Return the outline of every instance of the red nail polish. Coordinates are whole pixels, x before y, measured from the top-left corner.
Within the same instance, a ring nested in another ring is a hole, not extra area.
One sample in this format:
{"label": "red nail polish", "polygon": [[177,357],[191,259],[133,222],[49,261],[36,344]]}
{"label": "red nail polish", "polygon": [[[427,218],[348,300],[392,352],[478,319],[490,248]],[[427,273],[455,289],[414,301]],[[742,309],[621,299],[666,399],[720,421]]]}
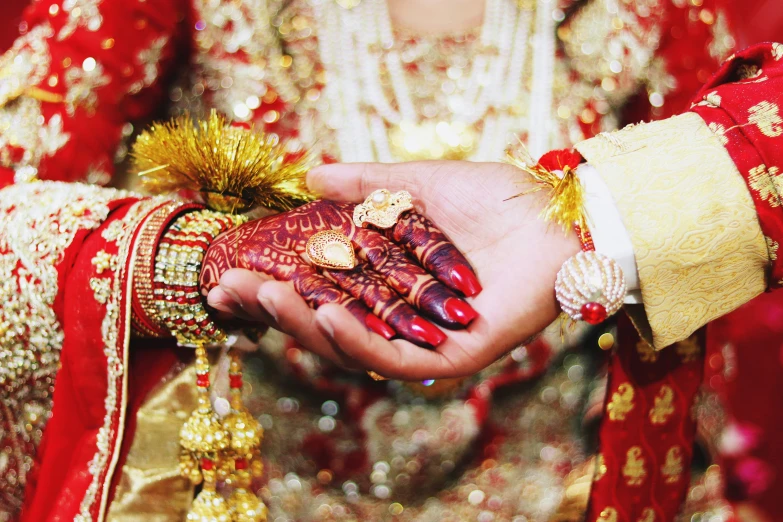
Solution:
{"label": "red nail polish", "polygon": [[411,333],[418,338],[419,341],[423,342],[435,347],[443,343],[447,338],[446,334],[432,324],[419,317],[415,317],[412,321],[410,327]]}
{"label": "red nail polish", "polygon": [[374,332],[388,340],[392,339],[396,334],[395,330],[389,325],[385,322],[379,318],[371,314],[366,316],[365,322],[367,327]]}
{"label": "red nail polish", "polygon": [[456,298],[447,298],[444,304],[444,309],[446,314],[449,319],[463,325],[467,325],[478,316],[478,313],[466,302]]}
{"label": "red nail polish", "polygon": [[465,295],[469,297],[475,296],[482,291],[482,287],[473,272],[466,265],[456,265],[451,272],[451,278],[454,285]]}

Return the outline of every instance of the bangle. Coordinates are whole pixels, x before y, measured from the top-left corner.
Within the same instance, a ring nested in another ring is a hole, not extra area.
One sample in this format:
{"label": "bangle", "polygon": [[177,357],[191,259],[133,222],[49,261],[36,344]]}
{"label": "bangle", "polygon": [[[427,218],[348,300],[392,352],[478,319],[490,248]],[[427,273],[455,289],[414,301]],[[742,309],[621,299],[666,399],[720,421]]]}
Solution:
{"label": "bangle", "polygon": [[163,236],[159,244],[155,260],[155,273],[153,281],[153,292],[156,311],[156,320],[165,326],[176,337],[178,344],[186,346],[194,346],[202,344],[217,344],[225,340],[227,334],[212,321],[204,307],[199,287],[199,277],[203,259],[210,242],[220,234],[247,221],[244,217],[220,213],[207,210],[201,210],[185,214],[175,220]]}
{"label": "bangle", "polygon": [[155,209],[142,224],[137,238],[133,271],[132,316],[132,327],[137,334],[146,337],[167,337],[169,333],[165,325],[158,321],[153,288],[156,247],[168,225],[184,211],[202,207],[181,202],[169,202]]}

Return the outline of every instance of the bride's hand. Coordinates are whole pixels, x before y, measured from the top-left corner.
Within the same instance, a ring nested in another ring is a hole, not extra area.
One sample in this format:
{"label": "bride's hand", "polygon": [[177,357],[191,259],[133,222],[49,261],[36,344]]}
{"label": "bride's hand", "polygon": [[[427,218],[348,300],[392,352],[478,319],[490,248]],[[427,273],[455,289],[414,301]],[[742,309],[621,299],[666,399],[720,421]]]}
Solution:
{"label": "bride's hand", "polygon": [[[531,188],[528,177],[513,166],[495,163],[439,162],[421,162],[404,164],[338,164],[318,167],[307,178],[311,189],[329,199],[359,202],[375,189],[408,190],[413,196],[417,209],[431,218],[467,258],[478,274],[484,291],[470,302],[480,315],[467,330],[448,332],[448,339],[434,350],[422,348],[402,340],[388,340],[370,333],[340,306],[326,305],[313,312],[289,286],[276,282],[258,283],[251,290],[258,290],[258,301],[245,292],[244,307],[258,306],[259,302],[276,318],[277,327],[295,336],[305,347],[320,353],[331,351],[340,353],[363,367],[391,378],[410,380],[462,376],[475,373],[550,324],[559,315],[554,293],[555,274],[567,258],[580,250],[576,235],[545,223],[537,217],[546,202],[544,193],[508,199]],[[227,287],[239,281],[226,280]]]}
{"label": "bride's hand", "polygon": [[[264,322],[280,329],[290,331],[283,319],[278,323],[264,311],[257,301],[259,285],[270,276],[278,281],[285,281],[298,293],[296,306],[280,315],[298,314],[298,320],[310,318],[312,314],[301,298],[314,308],[327,304],[337,304],[382,338],[398,337],[422,346],[433,347],[445,341],[446,335],[424,317],[446,328],[459,330],[469,324],[478,314],[459,295],[475,295],[481,289],[465,257],[426,219],[416,212],[406,212],[388,235],[377,229],[356,227],[352,221],[355,204],[320,200],[285,213],[247,223],[220,236],[210,245],[205,256],[200,276],[202,292],[212,291],[208,296],[208,304],[241,318]],[[317,233],[326,230],[337,231],[352,241],[358,263],[353,270],[318,269],[304,256],[308,239]],[[351,363],[339,350],[312,338],[311,331],[299,328],[291,333],[303,344],[316,352],[345,364]],[[244,304],[249,298],[250,302],[238,310],[230,301],[237,300]]]}

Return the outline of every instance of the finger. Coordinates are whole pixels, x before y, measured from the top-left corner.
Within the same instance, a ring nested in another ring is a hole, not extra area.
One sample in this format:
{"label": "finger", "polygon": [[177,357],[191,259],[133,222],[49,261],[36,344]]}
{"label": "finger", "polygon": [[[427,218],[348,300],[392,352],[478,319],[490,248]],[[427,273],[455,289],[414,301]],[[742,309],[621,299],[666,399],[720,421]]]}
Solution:
{"label": "finger", "polygon": [[378,317],[362,302],[358,300],[342,289],[336,284],[317,272],[310,265],[302,264],[296,271],[295,277],[291,279],[294,289],[313,309],[326,304],[338,304],[345,308],[369,329],[388,339],[394,337],[394,331],[391,327]]}
{"label": "finger", "polygon": [[448,378],[466,375],[472,372],[468,369],[461,369],[452,364],[448,358],[437,351],[421,348],[403,340],[388,341],[368,333],[362,327],[354,318],[339,307],[325,306],[316,311],[316,318],[323,332],[348,356],[365,368],[376,372],[388,378],[407,380],[420,380],[434,378]]}
{"label": "finger", "polygon": [[365,303],[379,317],[388,325],[392,327],[400,337],[421,346],[437,346],[446,340],[446,335],[439,329],[424,319],[393,290],[387,285],[379,274],[370,270],[365,264],[353,270],[347,271],[332,270],[323,272],[325,276],[329,278],[351,295]]}
{"label": "finger", "polygon": [[258,291],[263,283],[273,280],[269,275],[240,268],[235,268],[227,271],[221,276],[218,287],[210,291],[210,296],[215,289],[220,289],[222,293],[217,293],[216,298],[221,300],[214,302],[224,304],[224,295],[228,297],[233,304],[232,311],[236,311],[236,306],[240,309],[243,318],[267,324],[274,325],[274,319],[259,304],[257,298]]}
{"label": "finger", "polygon": [[422,168],[425,162],[413,162],[398,164],[364,163],[336,164],[322,165],[310,171],[307,177],[307,183],[310,190],[324,198],[339,201],[361,202],[374,190],[384,188],[392,191],[407,190],[415,196],[425,180],[420,179],[430,170]]}
{"label": "finger", "polygon": [[434,278],[414,261],[403,249],[375,230],[367,229],[356,229],[354,240],[358,247],[357,254],[364,259],[384,278],[385,282],[415,308],[443,326],[454,329],[462,329],[478,316],[477,312],[466,302],[458,297],[452,290]]}
{"label": "finger", "polygon": [[400,245],[417,258],[424,268],[442,282],[451,288],[460,292],[466,296],[472,297],[481,292],[482,288],[468,261],[463,255],[435,225],[423,215],[414,211],[409,211],[402,215],[395,227],[386,231],[386,235],[395,243]]}
{"label": "finger", "polygon": [[207,303],[208,307],[216,310],[215,316],[222,322],[238,319],[249,321],[255,320],[248,314],[247,314],[237,302],[219,286],[215,286],[207,295]]}
{"label": "finger", "polygon": [[[272,281],[262,285],[257,297],[262,306],[270,312],[275,318],[277,329],[293,337],[302,347],[339,365],[351,368],[359,367],[355,361],[345,354],[324,334],[315,321],[315,312],[293,288],[287,283]],[[357,322],[355,316],[340,306],[335,305],[340,308]],[[365,327],[364,333],[369,335]]]}

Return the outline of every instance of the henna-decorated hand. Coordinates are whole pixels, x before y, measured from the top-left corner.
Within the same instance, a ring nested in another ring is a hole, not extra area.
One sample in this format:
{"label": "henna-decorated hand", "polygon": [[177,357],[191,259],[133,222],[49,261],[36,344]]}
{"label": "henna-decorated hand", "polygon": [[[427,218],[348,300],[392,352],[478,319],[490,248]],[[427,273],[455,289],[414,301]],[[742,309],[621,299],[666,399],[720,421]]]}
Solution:
{"label": "henna-decorated hand", "polygon": [[[538,216],[546,201],[546,193],[540,193],[513,199],[508,198],[531,188],[529,178],[515,167],[506,164],[455,162],[421,162],[395,165],[369,164],[335,164],[314,169],[307,178],[311,189],[327,198],[338,200],[361,201],[375,189],[407,190],[412,194],[417,208],[433,220],[469,260],[481,279],[484,289],[471,303],[480,315],[467,330],[450,332],[447,340],[433,350],[421,348],[401,340],[388,341],[379,336],[370,334],[340,307],[327,305],[311,311],[296,293],[277,282],[250,281],[244,274],[230,274],[221,285],[235,294],[246,308],[262,306],[274,315],[279,328],[295,335],[302,345],[314,351],[342,354],[353,363],[391,378],[406,380],[455,377],[475,373],[547,326],[557,317],[558,309],[554,294],[555,277],[562,263],[581,249],[575,234],[565,235],[559,227],[546,225]],[[248,289],[241,295],[236,291],[240,282]]]}
{"label": "henna-decorated hand", "polygon": [[[289,282],[295,291],[313,308],[326,304],[340,304],[369,328],[387,339],[397,336],[423,346],[437,346],[445,340],[445,334],[424,318],[424,316],[449,329],[462,329],[478,315],[455,291],[472,296],[481,289],[466,260],[426,218],[414,212],[405,212],[393,229],[382,231],[372,228],[356,228],[352,219],[355,204],[327,201],[316,201],[292,211],[247,223],[218,237],[210,246],[205,256],[201,274],[201,287],[204,294],[216,287],[224,273],[231,269],[242,268],[266,274],[276,280]],[[320,270],[303,258],[308,239],[316,232],[335,229],[352,240],[359,263],[353,270]],[[245,274],[237,289],[227,287],[230,294],[241,295],[256,287],[263,279],[256,275]],[[257,305],[238,315],[247,319],[265,319],[275,327],[274,321],[259,310]],[[216,290],[210,295],[209,303],[216,308],[226,310],[226,294]],[[340,360],[339,354],[316,349],[317,353]]]}

